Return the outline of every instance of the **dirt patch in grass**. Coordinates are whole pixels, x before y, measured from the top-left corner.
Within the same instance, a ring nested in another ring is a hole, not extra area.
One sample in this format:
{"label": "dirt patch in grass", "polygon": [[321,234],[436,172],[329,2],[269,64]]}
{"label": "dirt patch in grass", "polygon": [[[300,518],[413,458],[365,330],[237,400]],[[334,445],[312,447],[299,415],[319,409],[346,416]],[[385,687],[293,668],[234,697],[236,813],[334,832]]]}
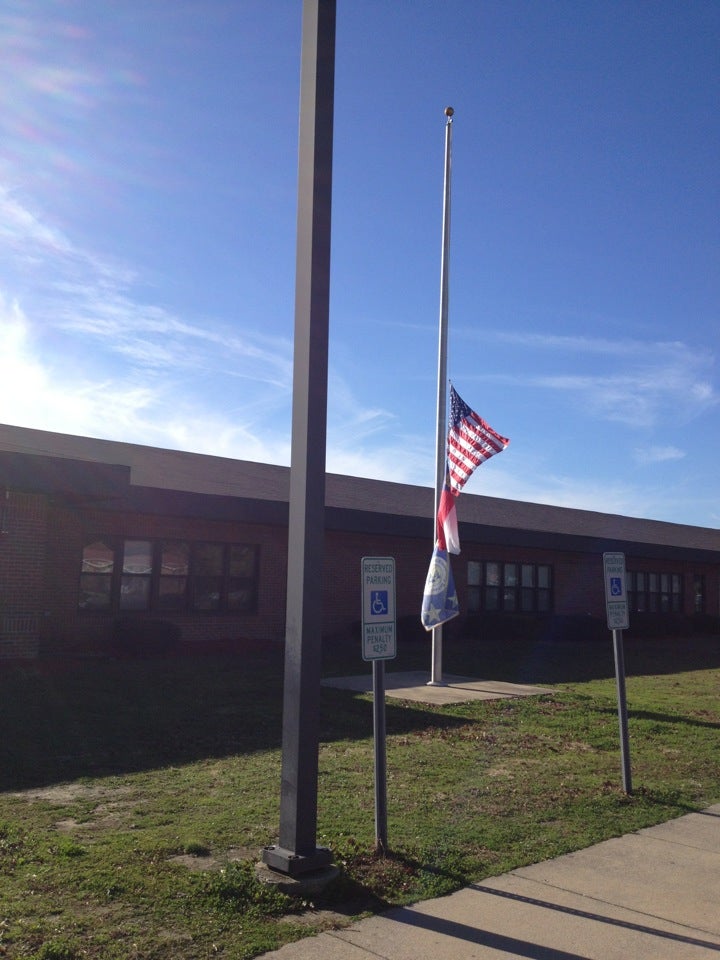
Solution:
{"label": "dirt patch in grass", "polygon": [[242,861],[250,861],[259,859],[260,851],[238,846],[222,852],[203,854],[185,853],[168,858],[169,863],[184,867],[193,872],[216,872],[224,868],[230,863]]}
{"label": "dirt patch in grass", "polygon": [[85,784],[76,782],[59,784],[10,793],[11,796],[30,801],[44,801],[59,806],[63,806],[81,801],[100,801],[123,796],[127,796],[133,792],[132,788],[121,786],[110,787],[102,784]]}

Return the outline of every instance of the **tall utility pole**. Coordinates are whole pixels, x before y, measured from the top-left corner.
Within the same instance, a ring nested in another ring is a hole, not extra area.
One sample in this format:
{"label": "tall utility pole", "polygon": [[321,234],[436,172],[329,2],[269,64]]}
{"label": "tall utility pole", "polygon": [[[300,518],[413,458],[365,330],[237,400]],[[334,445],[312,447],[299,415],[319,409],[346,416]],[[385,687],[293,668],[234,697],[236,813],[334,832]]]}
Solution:
{"label": "tall utility pole", "polygon": [[331,851],[316,846],[321,638],[322,620],[322,570],[324,534],[332,166],[336,0],[303,0],[299,149],[292,438],[289,511],[286,632],[282,749],[282,772],[279,844],[264,849],[263,860],[270,869],[290,875],[303,874],[330,864]]}

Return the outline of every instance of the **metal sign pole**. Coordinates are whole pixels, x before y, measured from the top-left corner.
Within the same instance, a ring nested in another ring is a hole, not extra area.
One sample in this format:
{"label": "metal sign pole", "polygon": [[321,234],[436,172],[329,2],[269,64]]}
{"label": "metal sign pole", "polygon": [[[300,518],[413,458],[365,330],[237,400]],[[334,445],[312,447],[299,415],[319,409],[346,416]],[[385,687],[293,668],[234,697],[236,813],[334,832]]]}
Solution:
{"label": "metal sign pole", "polygon": [[632,783],[629,748],[628,719],[625,684],[625,673],[622,630],[612,630],[613,640],[618,700],[618,712],[620,732],[623,791],[628,795],[632,794]]}
{"label": "metal sign pole", "polygon": [[396,651],[395,560],[391,557],[363,557],[361,563],[362,650],[363,660],[372,660],[373,692],[375,820],[375,846],[377,851],[385,852],[388,846],[387,831],[387,806],[385,660],[395,659]]}
{"label": "metal sign pole", "polygon": [[626,794],[632,794],[632,789],[629,750],[627,708],[625,686],[625,671],[623,649],[622,631],[629,628],[629,608],[626,585],[625,555],[619,552],[604,552],[603,561],[608,628],[612,631],[614,650],[620,731],[623,787]]}
{"label": "metal sign pole", "polygon": [[374,741],[375,815],[375,849],[384,853],[388,847],[387,812],[387,777],[386,754],[386,713],[385,684],[385,660],[374,660],[373,666]]}

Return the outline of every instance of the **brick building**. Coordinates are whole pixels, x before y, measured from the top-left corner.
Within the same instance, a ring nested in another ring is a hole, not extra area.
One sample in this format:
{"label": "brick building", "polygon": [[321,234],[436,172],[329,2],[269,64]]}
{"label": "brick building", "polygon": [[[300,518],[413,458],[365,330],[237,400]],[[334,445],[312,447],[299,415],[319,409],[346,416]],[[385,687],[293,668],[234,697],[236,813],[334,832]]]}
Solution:
{"label": "brick building", "polygon": [[[141,635],[148,622],[175,625],[187,646],[241,639],[276,641],[284,637],[289,472],[288,468],[0,425],[0,658],[103,651],[125,630]],[[701,528],[500,499],[463,493],[458,505],[462,554],[452,561],[462,615],[604,616],[603,551],[625,552],[631,615],[720,616],[720,530]],[[327,478],[325,556],[317,577],[324,601],[324,634],[344,633],[360,618],[360,561],[363,556],[396,557],[398,616],[418,617],[434,529],[432,489],[329,474]]]}

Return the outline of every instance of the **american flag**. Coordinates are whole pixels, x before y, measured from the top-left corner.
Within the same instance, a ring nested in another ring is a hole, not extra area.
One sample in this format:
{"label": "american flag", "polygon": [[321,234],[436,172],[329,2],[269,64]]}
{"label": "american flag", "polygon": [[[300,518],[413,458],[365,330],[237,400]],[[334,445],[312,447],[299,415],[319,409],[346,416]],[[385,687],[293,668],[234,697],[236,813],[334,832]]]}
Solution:
{"label": "american flag", "polygon": [[447,443],[448,482],[453,496],[458,496],[464,485],[477,467],[489,458],[505,449],[510,441],[495,431],[463,401],[451,384],[450,393],[450,422]]}

